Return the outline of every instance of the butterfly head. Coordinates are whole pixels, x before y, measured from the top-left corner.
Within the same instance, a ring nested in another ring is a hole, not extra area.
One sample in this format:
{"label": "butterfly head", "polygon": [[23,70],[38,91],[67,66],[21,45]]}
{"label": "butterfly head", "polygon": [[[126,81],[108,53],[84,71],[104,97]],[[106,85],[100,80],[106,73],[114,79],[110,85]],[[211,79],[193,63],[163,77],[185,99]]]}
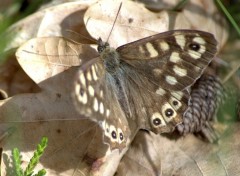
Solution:
{"label": "butterfly head", "polygon": [[109,47],[109,43],[107,42],[103,42],[101,38],[100,37],[97,41],[98,46],[97,49],[99,53],[102,53],[105,49]]}
{"label": "butterfly head", "polygon": [[120,63],[119,55],[115,48],[110,47],[108,42],[103,42],[101,38],[99,38],[97,43],[98,45],[97,49],[103,62],[103,64],[107,72],[113,75],[114,74],[115,74],[119,67]]}

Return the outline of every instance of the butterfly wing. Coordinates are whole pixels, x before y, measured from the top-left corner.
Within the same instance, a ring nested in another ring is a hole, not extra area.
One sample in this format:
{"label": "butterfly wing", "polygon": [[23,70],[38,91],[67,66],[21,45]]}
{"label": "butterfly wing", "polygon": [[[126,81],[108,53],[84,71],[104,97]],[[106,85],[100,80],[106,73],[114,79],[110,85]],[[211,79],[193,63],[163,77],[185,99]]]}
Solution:
{"label": "butterfly wing", "polygon": [[116,49],[120,54],[122,59],[147,77],[152,81],[158,85],[161,84],[161,87],[165,89],[178,91],[182,90],[191,85],[199,78],[203,71],[207,66],[213,58],[216,53],[216,47],[217,43],[213,35],[209,33],[200,31],[192,30],[173,30],[148,37],[122,46]]}
{"label": "butterfly wing", "polygon": [[[80,69],[75,82],[75,91],[73,94],[76,106],[80,113],[99,123],[103,129],[104,133],[104,142],[110,145],[111,149],[117,148],[121,150],[125,147],[130,138],[139,128],[148,129],[156,133],[172,131],[176,125],[182,121],[182,117],[188,106],[189,96],[187,88],[195,82],[200,76],[214,56],[216,52],[216,41],[212,35],[204,32],[185,30],[171,31],[142,39],[138,41],[120,47],[115,51],[114,49],[112,54],[106,51],[101,55],[101,59],[92,60],[89,64],[85,64],[85,67]],[[111,66],[119,57],[120,63],[116,68]]]}
{"label": "butterfly wing", "polygon": [[153,91],[155,88],[157,86],[141,73],[136,71],[131,65],[126,65],[122,67],[124,75],[123,74],[124,79],[121,79],[121,86],[124,90],[120,96],[125,97],[125,101],[121,99],[120,104],[126,115],[130,127],[137,126],[137,129],[143,129],[150,130],[156,133],[160,133],[169,132],[173,130],[176,125],[182,122],[182,115],[186,110],[188,106],[189,95],[186,90],[180,91],[170,91],[160,88],[158,89],[157,93]]}
{"label": "butterfly wing", "polygon": [[99,124],[103,130],[103,141],[110,146],[111,150],[117,148],[121,150],[126,147],[126,145],[130,136],[130,133],[127,121],[125,115],[120,106],[115,91],[118,88],[113,86],[116,84],[111,84],[113,78],[106,73],[102,63],[99,62],[99,58],[96,58],[85,64],[84,67],[79,70],[76,77],[74,85],[75,89],[72,96],[79,113],[88,117]]}
{"label": "butterfly wing", "polygon": [[[182,121],[182,116],[188,107],[189,95],[187,88],[195,82],[201,75],[216,53],[216,41],[212,35],[205,32],[189,30],[177,30],[163,33],[148,37],[132,43],[119,47],[117,50],[122,60],[122,68],[126,74],[124,79],[127,86],[123,86],[128,90],[125,91],[130,102],[130,110],[137,119],[135,120],[141,128],[147,129],[148,128],[155,133],[172,131],[174,127]],[[138,109],[142,111],[136,112],[135,109]]]}

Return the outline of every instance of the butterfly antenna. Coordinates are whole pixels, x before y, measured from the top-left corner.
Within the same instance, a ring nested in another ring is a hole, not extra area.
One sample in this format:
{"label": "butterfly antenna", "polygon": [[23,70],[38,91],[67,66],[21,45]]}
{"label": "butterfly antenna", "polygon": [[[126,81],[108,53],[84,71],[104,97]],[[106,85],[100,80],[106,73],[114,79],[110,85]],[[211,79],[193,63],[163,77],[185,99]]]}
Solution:
{"label": "butterfly antenna", "polygon": [[106,41],[107,43],[109,39],[115,25],[117,19],[120,12],[120,10],[122,6],[122,2],[121,2],[116,16],[113,24],[107,39]]}
{"label": "butterfly antenna", "polygon": [[84,38],[92,41],[96,43],[97,43],[97,40],[87,37],[77,32],[70,30],[66,30],[66,32],[72,33],[78,36],[80,36]]}

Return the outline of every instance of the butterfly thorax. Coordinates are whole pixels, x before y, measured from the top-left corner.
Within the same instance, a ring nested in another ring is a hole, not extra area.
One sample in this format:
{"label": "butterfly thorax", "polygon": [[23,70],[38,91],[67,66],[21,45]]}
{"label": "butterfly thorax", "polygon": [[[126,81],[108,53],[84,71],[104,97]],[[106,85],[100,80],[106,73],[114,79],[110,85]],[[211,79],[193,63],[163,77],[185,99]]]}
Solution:
{"label": "butterfly thorax", "polygon": [[118,52],[114,48],[110,47],[108,43],[107,42],[103,42],[101,38],[99,38],[98,43],[98,51],[100,55],[100,57],[103,62],[103,64],[107,72],[111,74],[115,74],[117,70],[119,67],[120,61]]}

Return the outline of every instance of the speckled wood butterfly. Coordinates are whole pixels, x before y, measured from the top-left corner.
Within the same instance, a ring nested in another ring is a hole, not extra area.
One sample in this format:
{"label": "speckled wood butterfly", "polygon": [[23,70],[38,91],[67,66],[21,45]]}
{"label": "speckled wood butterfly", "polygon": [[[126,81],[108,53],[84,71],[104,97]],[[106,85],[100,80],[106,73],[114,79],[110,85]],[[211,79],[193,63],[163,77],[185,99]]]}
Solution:
{"label": "speckled wood butterfly", "polygon": [[99,123],[103,130],[104,136],[104,143],[108,144],[111,149],[118,149],[122,150],[139,129],[144,129],[159,133],[172,131],[176,125],[182,122],[182,117],[188,106],[189,96],[188,89],[201,75],[216,53],[216,48],[217,42],[212,34],[200,31],[192,30],[174,30],[155,35],[121,46],[116,49],[112,48],[100,39],[98,41],[98,47],[99,57],[92,60],[82,66],[77,75],[75,83],[75,91],[73,94],[76,106],[80,113]]}

